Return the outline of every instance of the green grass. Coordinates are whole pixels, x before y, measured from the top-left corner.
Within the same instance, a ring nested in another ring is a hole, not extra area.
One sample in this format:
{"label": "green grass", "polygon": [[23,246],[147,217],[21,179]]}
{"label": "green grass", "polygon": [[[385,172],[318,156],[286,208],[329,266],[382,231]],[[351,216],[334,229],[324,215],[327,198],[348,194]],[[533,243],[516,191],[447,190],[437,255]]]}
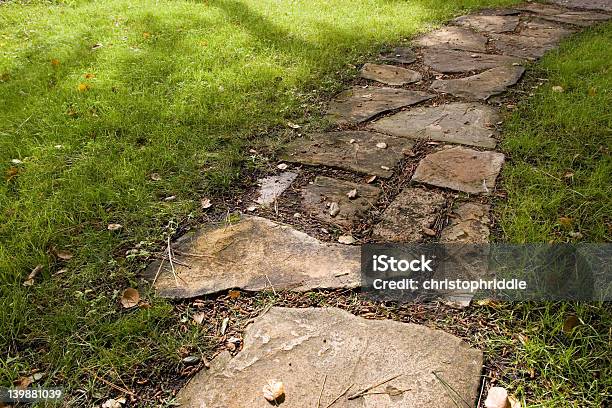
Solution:
{"label": "green grass", "polygon": [[[125,250],[138,246],[143,257],[152,250],[185,219],[199,216],[198,201],[202,195],[217,197],[229,191],[236,183],[252,138],[282,126],[289,120],[300,122],[315,102],[341,86],[341,79],[355,73],[351,65],[363,60],[385,43],[396,43],[427,27],[473,7],[514,4],[513,0],[425,0],[403,1],[373,0],[290,0],[144,1],[11,1],[0,4],[0,258],[0,385],[7,385],[33,368],[47,372],[46,383],[82,388],[89,397],[102,385],[89,374],[129,383],[139,371],[148,370],[150,375],[180,367],[179,347],[205,348],[208,340],[199,337],[197,328],[183,333],[176,330],[177,320],[167,302],[150,297],[137,279],[142,257],[126,259]],[[129,285],[139,287],[153,307],[124,312],[117,307],[117,292]],[[27,273],[40,263],[44,269],[32,288],[21,287]],[[53,256],[59,250],[75,254],[66,263]],[[124,229],[111,233],[105,227],[111,223],[122,223]],[[150,180],[151,173],[161,174],[161,181]],[[178,199],[167,203],[163,198],[173,195]]]}
{"label": "green grass", "polygon": [[[612,142],[612,71],[612,23],[585,32],[564,42],[558,50],[550,53],[529,71],[529,79],[546,78],[545,84],[523,101],[505,124],[503,149],[510,159],[503,169],[503,186],[508,194],[507,200],[497,202],[499,221],[505,239],[515,243],[536,242],[610,242],[612,234],[612,160],[609,153]],[[489,342],[489,353],[495,356],[508,356],[509,369],[503,381],[514,393],[534,407],[605,407],[612,398],[612,356],[610,352],[612,317],[609,304],[520,304],[490,317],[497,318],[504,330]],[[575,314],[581,323],[571,334],[562,332],[563,323],[570,314]],[[564,92],[556,92],[553,87],[561,86]],[[523,340],[517,336],[517,332],[524,333]]]}

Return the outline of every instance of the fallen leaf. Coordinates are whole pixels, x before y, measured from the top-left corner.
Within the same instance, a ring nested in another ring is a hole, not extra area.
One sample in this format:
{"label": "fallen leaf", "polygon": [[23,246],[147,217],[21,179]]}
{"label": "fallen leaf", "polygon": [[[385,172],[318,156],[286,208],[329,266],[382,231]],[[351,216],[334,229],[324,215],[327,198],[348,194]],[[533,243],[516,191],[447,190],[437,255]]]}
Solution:
{"label": "fallen leaf", "polygon": [[18,164],[23,164],[23,161],[19,159],[12,159],[11,162],[13,164],[20,165]]}
{"label": "fallen leaf", "polygon": [[27,277],[27,279],[23,282],[23,286],[32,286],[34,282],[35,277],[42,271],[43,267],[43,266],[39,264],[33,269]]}
{"label": "fallen leaf", "polygon": [[281,170],[286,170],[288,167],[288,165],[284,163],[279,163],[281,164],[278,164],[277,168]]}
{"label": "fallen leaf", "polygon": [[240,297],[241,293],[240,291],[234,290],[230,290],[228,293],[229,298],[232,299],[236,299]]}
{"label": "fallen leaf", "polygon": [[580,322],[577,316],[573,314],[569,314],[571,315],[568,315],[564,322],[563,327],[562,329],[564,333],[569,334],[579,325],[580,325]]}
{"label": "fallen leaf", "polygon": [[249,212],[254,212],[257,208],[256,206],[250,206],[245,209]]}
{"label": "fallen leaf", "polygon": [[521,408],[521,404],[519,400],[518,402],[518,399],[511,395],[509,395],[508,398],[509,403],[511,408]]}
{"label": "fallen leaf", "polygon": [[352,199],[357,198],[358,194],[358,193],[357,189],[352,189],[346,194],[349,199]]}
{"label": "fallen leaf", "polygon": [[262,388],[263,395],[266,400],[270,402],[275,402],[279,400],[284,396],[285,392],[283,383],[277,380],[269,380],[267,384]]}
{"label": "fallen leaf", "polygon": [[553,86],[552,89],[553,92],[561,93],[564,92],[564,88],[561,86]]}
{"label": "fallen leaf", "polygon": [[95,50],[103,47],[104,46],[100,43],[98,43],[94,44],[91,48],[93,50]]}
{"label": "fallen leaf", "polygon": [[336,202],[332,202],[329,207],[329,213],[331,217],[335,217],[340,211],[340,208],[338,203]]}
{"label": "fallen leaf", "polygon": [[120,224],[114,223],[107,225],[107,229],[110,231],[116,231],[124,227]]}
{"label": "fallen leaf", "polygon": [[340,235],[337,242],[348,245],[356,243],[357,241],[355,238],[350,235]]}
{"label": "fallen leaf", "polygon": [[227,329],[229,322],[229,317],[225,317],[227,318],[224,318],[221,325],[220,332],[222,336],[224,335]]}
{"label": "fallen leaf", "polygon": [[148,32],[143,32],[142,36],[144,36],[142,37],[146,39],[150,38],[151,34]]}
{"label": "fallen leaf", "polygon": [[18,175],[19,171],[20,170],[16,167],[12,167],[8,169],[7,168],[5,179],[6,177],[6,181],[10,181]]}
{"label": "fallen leaf", "polygon": [[203,198],[201,201],[201,208],[203,209],[207,209],[211,207],[212,207],[212,205],[211,200],[207,198]]}
{"label": "fallen leaf", "polygon": [[140,298],[140,294],[136,289],[132,288],[128,288],[123,291],[121,295],[120,302],[123,308],[131,308],[138,305]]}
{"label": "fallen leaf", "polygon": [[349,142],[349,144],[351,144],[355,143],[356,140],[354,139],[350,139]]}
{"label": "fallen leaf", "polygon": [[52,65],[55,66],[59,66],[60,62],[58,59],[52,59],[51,62]]}
{"label": "fallen leaf", "polygon": [[568,228],[571,227],[572,223],[573,222],[571,218],[567,217],[560,217],[559,219],[559,223],[563,226]]}
{"label": "fallen leaf", "polygon": [[593,87],[590,87],[588,91],[588,95],[592,97],[596,95],[597,93],[597,89]]}
{"label": "fallen leaf", "polygon": [[162,179],[160,175],[157,173],[152,173],[150,176],[151,180],[156,181],[160,181]]}
{"label": "fallen leaf", "polygon": [[191,365],[196,364],[200,361],[200,357],[196,356],[188,356],[184,358],[183,357],[182,362],[185,364]]}
{"label": "fallen leaf", "polygon": [[381,142],[376,144],[376,147],[381,149],[385,149],[387,148],[387,144],[383,142]]}
{"label": "fallen leaf", "polygon": [[60,250],[55,253],[56,257],[64,261],[68,261],[72,259],[74,255],[70,252],[65,250]]}
{"label": "fallen leaf", "polygon": [[387,166],[381,165],[380,168],[384,170],[388,171],[391,169]]}
{"label": "fallen leaf", "polygon": [[14,385],[19,389],[25,389],[31,384],[33,379],[30,377],[21,377],[14,381]]}
{"label": "fallen leaf", "polygon": [[168,202],[176,200],[176,196],[174,195],[170,196],[169,196],[165,198],[164,197],[164,201]]}
{"label": "fallen leaf", "polygon": [[508,393],[506,389],[502,387],[490,387],[487,397],[484,404],[486,408],[510,408],[510,402],[508,398]]}
{"label": "fallen leaf", "polygon": [[80,92],[83,92],[89,90],[90,88],[89,84],[81,83],[77,86],[77,90]]}
{"label": "fallen leaf", "polygon": [[301,128],[301,126],[297,124],[291,122],[287,122],[287,126],[293,129],[297,129]]}
{"label": "fallen leaf", "polygon": [[102,405],[101,408],[121,408],[121,403],[117,400],[111,398],[111,399],[106,400]]}
{"label": "fallen leaf", "polygon": [[423,231],[423,233],[429,236],[436,236],[436,231],[432,229],[428,228],[424,228]]}
{"label": "fallen leaf", "polygon": [[86,79],[90,79],[95,78],[95,74],[90,73],[86,73],[85,76]]}
{"label": "fallen leaf", "polygon": [[366,183],[370,184],[374,182],[377,178],[377,176],[375,175],[373,175],[371,176],[366,179]]}

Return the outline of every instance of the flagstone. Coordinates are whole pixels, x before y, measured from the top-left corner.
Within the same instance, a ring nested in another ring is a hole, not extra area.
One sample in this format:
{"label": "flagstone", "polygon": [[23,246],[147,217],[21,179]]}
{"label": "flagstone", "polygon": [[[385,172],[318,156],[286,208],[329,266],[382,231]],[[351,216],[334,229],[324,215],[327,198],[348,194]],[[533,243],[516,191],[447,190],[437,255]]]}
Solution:
{"label": "flagstone", "polygon": [[[298,139],[288,144],[282,156],[283,160],[317,166],[322,165],[387,178],[394,174],[392,170],[402,158],[405,151],[413,146],[414,142],[409,140],[367,131],[344,131],[315,134]],[[387,147],[382,149],[375,145],[385,143]]]}
{"label": "flagstone", "polygon": [[480,103],[450,103],[434,107],[423,107],[400,112],[391,116],[380,119],[369,126],[371,129],[394,136],[418,139],[425,139],[476,146],[487,148],[494,148],[497,142],[494,137],[497,133],[493,126],[500,120],[500,116],[494,108]]}
{"label": "flagstone", "polygon": [[391,51],[381,54],[380,58],[384,61],[397,63],[404,64],[410,64],[416,61],[417,59],[416,53],[411,48],[407,47],[397,47]]}
{"label": "flagstone", "polygon": [[579,8],[593,10],[602,10],[612,12],[612,2],[609,0],[548,0],[562,6]]}
{"label": "flagstone", "polygon": [[455,24],[468,27],[478,31],[497,33],[514,31],[518,25],[520,18],[515,15],[466,15],[453,20]]}
{"label": "flagstone", "polygon": [[482,204],[466,202],[455,206],[452,212],[450,222],[446,227],[442,229],[440,236],[440,242],[447,243],[462,243],[481,244],[488,243],[490,232],[489,228],[490,220],[489,216],[490,206]]}
{"label": "flagstone", "polygon": [[480,52],[485,52],[486,48],[487,38],[483,35],[465,28],[449,26],[438,29],[418,37],[414,42],[417,45],[423,47],[439,47],[457,49]]}
{"label": "flagstone", "polygon": [[547,4],[536,3],[532,3],[517,7],[521,10],[538,14],[541,19],[552,21],[576,25],[584,27],[592,25],[610,19],[611,16],[606,14],[590,11],[585,11],[571,10]]}
{"label": "flagstone", "polygon": [[455,96],[472,100],[485,100],[492,96],[506,91],[508,87],[516,84],[523,74],[525,70],[522,66],[502,66],[490,69],[479,74],[464,78],[444,80],[435,80],[429,89],[439,92],[451,94]]}
{"label": "flagstone", "polygon": [[511,65],[514,63],[522,63],[523,59],[511,56],[477,53],[461,50],[455,50],[436,47],[423,49],[423,55],[424,63],[436,71],[443,73],[461,73],[473,71],[480,71],[504,65]]}
{"label": "flagstone", "polygon": [[542,57],[546,52],[556,48],[561,40],[574,31],[553,23],[550,24],[540,21],[525,22],[525,27],[521,30],[519,34],[491,34],[492,42],[496,49],[503,54],[524,58],[535,59]]}
{"label": "flagstone", "polygon": [[296,178],[298,174],[294,172],[284,172],[278,175],[274,175],[259,179],[257,182],[260,186],[257,195],[256,203],[266,206],[272,204],[287,189]]}
{"label": "flagstone", "polygon": [[359,247],[322,242],[289,226],[258,217],[246,217],[234,224],[214,226],[184,235],[173,247],[173,265],[167,260],[160,266],[160,261],[153,262],[146,271],[146,277],[153,282],[159,296],[170,298],[189,298],[236,288],[251,291],[258,291],[266,289],[303,291],[325,288],[351,288],[359,285],[360,275]]}
{"label": "flagstone", "polygon": [[[349,226],[367,211],[375,205],[382,191],[377,187],[365,184],[359,184],[323,176],[318,176],[312,184],[307,185],[302,191],[302,205],[307,212],[314,217],[328,223]],[[330,207],[331,203],[337,203],[339,210],[334,216],[330,215]],[[349,198],[348,193],[352,190],[356,190],[356,196],[353,198]]]}
{"label": "flagstone", "polygon": [[399,86],[420,81],[422,79],[422,75],[417,71],[390,65],[385,65],[366,63],[361,70],[361,77],[383,83],[388,85]]}
{"label": "flagstone", "polygon": [[[245,329],[242,350],[233,357],[227,352],[223,352],[212,361],[209,369],[200,371],[177,395],[177,399],[184,408],[222,407],[262,408],[274,405],[264,399],[262,388],[271,380],[282,382],[284,390],[282,402],[276,401],[277,405],[285,408],[326,407],[333,403],[333,408],[381,407],[391,408],[416,407],[456,408],[458,399],[473,407],[478,397],[483,359],[482,352],[473,348],[456,336],[420,325],[389,320],[364,319],[337,308],[287,308],[273,307]],[[358,398],[350,398],[354,393],[385,381],[389,381]]]}
{"label": "flagstone", "polygon": [[373,238],[381,242],[400,242],[405,243],[422,241],[423,237],[428,235],[423,230],[431,229],[438,215],[444,206],[446,201],[445,196],[440,192],[416,187],[418,188],[406,188],[396,197],[383,213],[381,222],[374,227],[373,234]]}
{"label": "flagstone", "polygon": [[330,104],[328,115],[333,121],[340,124],[351,123],[356,124],[366,121],[379,114],[415,104],[431,99],[434,95],[430,94],[426,92],[384,87],[364,87],[354,86],[349,90],[345,91],[338,95]]}
{"label": "flagstone", "polygon": [[441,150],[430,154],[421,160],[412,178],[413,181],[419,182],[469,193],[483,193],[488,194],[494,188],[496,180],[504,160],[504,154],[490,151],[478,151],[458,146]]}

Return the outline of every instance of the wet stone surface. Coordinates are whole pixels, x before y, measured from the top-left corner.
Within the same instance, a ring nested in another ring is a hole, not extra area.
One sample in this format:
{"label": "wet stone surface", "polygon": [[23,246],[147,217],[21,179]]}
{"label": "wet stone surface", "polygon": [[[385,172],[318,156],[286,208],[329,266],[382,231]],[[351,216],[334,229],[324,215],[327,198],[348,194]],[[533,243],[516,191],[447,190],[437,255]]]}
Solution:
{"label": "wet stone surface", "polygon": [[391,116],[383,118],[374,123],[369,127],[377,131],[400,137],[419,139],[425,139],[490,148],[494,148],[496,144],[494,125],[500,120],[500,116],[494,108],[480,103],[450,103],[434,107],[422,107],[400,112]]}
{"label": "wet stone surface", "polygon": [[399,86],[420,81],[423,78],[421,74],[412,70],[390,65],[385,65],[366,63],[361,70],[361,77],[363,78],[372,80],[389,85],[395,86]]}
{"label": "wet stone surface", "polygon": [[450,222],[442,231],[440,237],[440,242],[449,243],[462,243],[483,244],[488,243],[490,233],[489,228],[490,220],[489,216],[490,206],[482,204],[472,203],[467,202],[456,205],[452,212]]}
{"label": "wet stone surface", "polygon": [[391,51],[381,54],[380,58],[384,61],[397,63],[404,64],[410,64],[416,61],[417,59],[416,53],[409,47],[397,47]]}
{"label": "wet stone surface", "polygon": [[436,91],[451,94],[455,96],[471,100],[485,100],[492,96],[504,92],[510,86],[516,84],[526,70],[521,66],[510,65],[493,68],[476,75],[460,79],[438,80],[434,81],[429,89]]}
{"label": "wet stone surface", "polygon": [[406,188],[396,197],[383,213],[381,222],[374,227],[373,234],[374,239],[381,242],[399,242],[406,243],[422,241],[423,237],[428,235],[423,231],[432,227],[446,202],[445,196],[441,192],[427,190],[423,188]]}
{"label": "wet stone surface", "polygon": [[[483,359],[482,352],[472,348],[459,338],[444,332],[418,325],[386,320],[367,320],[336,308],[302,308],[298,309],[273,307],[245,330],[242,351],[233,357],[226,351],[211,361],[210,369],[201,371],[179,392],[177,399],[185,408],[220,407],[262,408],[273,406],[264,399],[262,389],[272,378],[283,383],[285,392],[284,400],[276,405],[286,408],[326,407],[339,397],[332,408],[416,407],[456,408],[456,399],[467,401],[471,407],[477,402]],[[389,379],[393,379],[360,398],[348,399],[355,393]],[[448,393],[444,383],[453,388],[453,394]],[[350,391],[342,394],[352,384]]]}
{"label": "wet stone surface", "polygon": [[[359,184],[337,179],[326,177],[318,176],[312,184],[307,185],[302,191],[302,204],[306,212],[312,216],[325,222],[348,227],[367,211],[375,205],[381,193],[380,188],[365,184]],[[333,203],[338,203],[338,210],[337,214],[333,215],[330,206]],[[349,198],[348,193],[355,189],[357,195],[353,198]]]}
{"label": "wet stone surface", "polygon": [[283,173],[266,177],[258,180],[257,182],[260,186],[258,193],[258,198],[254,201],[259,204],[266,206],[272,204],[291,184],[294,181],[298,174],[293,172],[283,172]]}
{"label": "wet stone surface", "polygon": [[246,217],[234,224],[215,226],[185,235],[174,246],[174,272],[167,261],[160,267],[160,260],[151,264],[146,272],[146,277],[152,282],[159,271],[154,287],[159,296],[171,298],[189,298],[236,288],[252,291],[283,289],[302,291],[320,288],[353,288],[360,284],[360,256],[359,247],[336,244],[324,243],[289,226],[258,217]]}
{"label": "wet stone surface", "polygon": [[455,24],[471,28],[478,31],[494,33],[511,32],[515,30],[519,22],[519,17],[512,15],[465,15],[453,20]]}
{"label": "wet stone surface", "polygon": [[[367,131],[343,131],[315,134],[298,139],[290,143],[286,148],[282,158],[287,161],[311,165],[322,165],[387,178],[393,174],[393,169],[403,157],[405,151],[413,147],[414,142],[409,140]],[[384,143],[388,146],[383,149],[376,146],[380,143]]]}
{"label": "wet stone surface", "polygon": [[486,48],[487,38],[481,34],[465,28],[448,26],[438,29],[421,36],[414,41],[414,44],[423,47],[436,47],[466,50],[478,52],[485,52]]}
{"label": "wet stone surface", "polygon": [[348,123],[357,124],[365,121],[379,114],[426,101],[434,96],[425,92],[383,87],[363,87],[355,86],[350,89],[336,96],[330,104],[328,115],[330,119],[339,124],[344,124]]}
{"label": "wet stone surface", "polygon": [[496,179],[504,161],[504,154],[488,151],[483,152],[461,147],[451,147],[427,155],[419,164],[411,180],[436,186],[460,191],[468,193],[480,193],[489,194],[494,188]]}
{"label": "wet stone surface", "polygon": [[436,71],[443,73],[461,73],[475,71],[480,71],[504,65],[511,65],[514,63],[520,63],[524,60],[518,57],[477,53],[467,51],[438,48],[425,48],[423,52],[424,63]]}

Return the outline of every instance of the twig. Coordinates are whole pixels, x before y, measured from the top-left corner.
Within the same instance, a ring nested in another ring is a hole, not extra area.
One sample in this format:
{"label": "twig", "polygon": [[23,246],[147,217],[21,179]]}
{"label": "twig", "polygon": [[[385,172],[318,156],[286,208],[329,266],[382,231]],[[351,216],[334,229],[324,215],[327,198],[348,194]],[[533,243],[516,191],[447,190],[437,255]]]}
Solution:
{"label": "twig", "polygon": [[127,389],[120,386],[114,384],[104,379],[99,377],[94,373],[90,371],[89,371],[93,376],[96,379],[100,381],[114,389],[135,397],[137,395],[133,392]]}
{"label": "twig", "polygon": [[162,268],[163,264],[165,260],[165,257],[162,257],[160,263],[160,264],[157,271],[155,276],[152,282],[152,286],[154,286],[158,278]]}
{"label": "twig", "polygon": [[[438,375],[435,371],[432,371],[432,373],[442,384],[444,386],[449,390],[453,391],[461,400],[468,408],[471,407],[470,403],[465,400],[462,395],[457,392],[453,387],[439,376]],[[459,407],[453,396],[449,394],[455,404]]]}
{"label": "twig", "polygon": [[274,294],[276,296],[277,294],[274,287],[269,278],[267,274],[264,274],[264,275],[266,278],[270,286],[271,287]]}
{"label": "twig", "polygon": [[486,377],[484,374],[482,380],[481,388],[477,405],[476,406],[477,408],[480,407],[480,403],[482,398],[485,385],[486,381]]}
{"label": "twig", "polygon": [[375,384],[368,387],[348,397],[349,400],[352,400],[358,398],[362,396],[369,391],[379,386],[389,382],[403,375],[402,373],[401,373],[394,376]]}
{"label": "twig", "polygon": [[321,400],[324,390],[327,378],[327,374],[325,374],[323,382],[320,393],[318,399],[317,404],[317,408],[320,408]]}
{"label": "twig", "polygon": [[329,408],[334,404],[347,393],[354,384],[350,384],[347,388],[330,403],[324,408]]}
{"label": "twig", "polygon": [[178,276],[175,270],[175,269],[172,257],[172,250],[170,240],[170,235],[168,235],[168,244],[167,246],[168,258],[171,268],[172,273],[174,277],[176,286],[179,286],[178,280],[179,278],[184,282],[185,282],[183,279]]}
{"label": "twig", "polygon": [[[184,266],[190,269],[193,267],[191,265],[179,260],[175,258],[173,258],[173,262],[178,265]],[[158,256],[162,259],[170,259],[166,256],[164,255],[160,255],[162,256]]]}

